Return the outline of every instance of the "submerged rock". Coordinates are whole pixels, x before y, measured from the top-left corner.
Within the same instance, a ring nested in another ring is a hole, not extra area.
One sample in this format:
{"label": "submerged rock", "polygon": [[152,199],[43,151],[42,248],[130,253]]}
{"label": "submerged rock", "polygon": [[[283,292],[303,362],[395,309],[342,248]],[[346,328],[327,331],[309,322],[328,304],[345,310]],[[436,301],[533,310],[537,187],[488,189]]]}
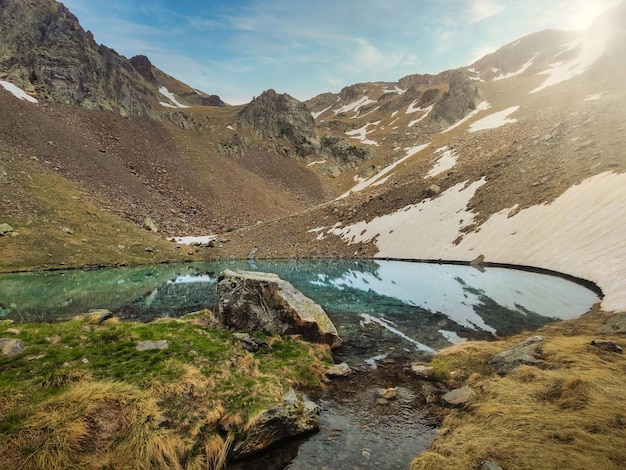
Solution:
{"label": "submerged rock", "polygon": [[536,365],[542,363],[541,353],[544,337],[538,335],[526,339],[514,346],[500,352],[493,357],[489,363],[493,370],[499,375],[503,376],[508,374],[520,365],[524,364],[529,365]]}
{"label": "submerged rock", "polygon": [[298,334],[308,341],[327,344],[332,348],[340,346],[342,342],[334,325],[320,306],[297,290],[293,285],[274,274],[227,269],[219,275],[217,287],[218,301],[214,311],[217,318],[229,327],[250,332],[261,331],[266,333],[283,335]]}
{"label": "submerged rock", "polygon": [[262,451],[279,442],[298,436],[316,431],[319,427],[319,415],[321,408],[316,404],[305,397],[297,395],[295,391],[291,390],[286,394],[282,405],[265,411],[248,430],[243,441],[235,444],[231,456],[231,460],[240,460]]}

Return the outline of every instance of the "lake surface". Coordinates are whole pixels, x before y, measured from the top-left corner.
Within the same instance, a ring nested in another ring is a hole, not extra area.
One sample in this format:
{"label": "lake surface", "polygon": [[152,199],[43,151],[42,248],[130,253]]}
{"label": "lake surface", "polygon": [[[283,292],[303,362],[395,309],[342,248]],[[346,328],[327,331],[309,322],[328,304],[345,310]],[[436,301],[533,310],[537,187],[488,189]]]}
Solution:
{"label": "lake surface", "polygon": [[[215,306],[217,277],[224,268],[273,272],[287,280],[323,307],[335,324],[345,343],[335,353],[336,362],[346,361],[356,372],[352,377],[334,380],[317,400],[322,406],[319,432],[305,439],[288,444],[250,461],[229,465],[232,470],[332,469],[336,470],[369,468],[386,469],[408,468],[412,458],[428,448],[435,435],[435,429],[419,399],[421,383],[406,374],[402,366],[408,361],[424,359],[443,347],[470,339],[487,339],[538,328],[549,322],[580,316],[599,300],[595,292],[562,277],[502,268],[477,269],[469,266],[392,261],[304,261],[200,263],[12,274],[0,275],[0,317],[17,321],[60,321],[95,308],[109,309],[124,319],[146,321],[160,317],[173,317]],[[377,389],[397,387],[399,399],[380,405]]]}
{"label": "lake surface", "polygon": [[574,318],[586,312],[598,299],[596,293],[572,281],[555,276],[505,268],[478,269],[463,265],[364,260],[326,260],[322,261],[296,261],[197,263],[9,274],[0,276],[0,318],[9,318],[19,322],[64,320],[94,308],[107,308],[125,319],[145,321],[160,317],[174,317],[216,305],[216,278],[224,268],[255,270],[272,272],[289,281],[326,310],[346,342],[345,355],[367,363],[398,352],[422,355],[467,339],[496,337],[534,329],[554,320]]}

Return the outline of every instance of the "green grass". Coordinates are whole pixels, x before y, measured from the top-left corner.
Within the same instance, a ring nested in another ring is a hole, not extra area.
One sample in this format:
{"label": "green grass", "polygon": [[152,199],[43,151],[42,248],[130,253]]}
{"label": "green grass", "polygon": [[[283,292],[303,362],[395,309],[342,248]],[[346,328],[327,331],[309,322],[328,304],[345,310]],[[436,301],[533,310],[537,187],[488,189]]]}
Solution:
{"label": "green grass", "polygon": [[[10,326],[19,330],[19,334],[2,333],[9,327],[0,324],[0,336],[14,336],[25,342],[27,347],[23,354],[0,359],[0,469],[10,463],[18,468],[38,468],[43,458],[34,456],[43,453],[53,469],[55,464],[80,467],[94,464],[98,467],[130,468],[150,453],[149,468],[179,468],[171,461],[182,462],[180,468],[207,468],[208,462],[217,461],[224,450],[218,445],[224,432],[241,433],[248,422],[261,411],[281,403],[283,395],[291,388],[319,385],[326,367],[331,361],[327,347],[305,343],[291,338],[263,337],[271,346],[256,354],[246,351],[232,332],[204,327],[198,315],[183,319],[158,321],[150,324],[110,321],[97,325],[84,318],[53,324],[30,323]],[[168,340],[168,349],[142,351],[135,349],[139,341]],[[96,431],[104,443],[88,444]],[[133,424],[134,416],[143,416],[141,426]],[[139,442],[137,450],[127,442]],[[159,420],[167,422],[165,427],[159,426]]]}

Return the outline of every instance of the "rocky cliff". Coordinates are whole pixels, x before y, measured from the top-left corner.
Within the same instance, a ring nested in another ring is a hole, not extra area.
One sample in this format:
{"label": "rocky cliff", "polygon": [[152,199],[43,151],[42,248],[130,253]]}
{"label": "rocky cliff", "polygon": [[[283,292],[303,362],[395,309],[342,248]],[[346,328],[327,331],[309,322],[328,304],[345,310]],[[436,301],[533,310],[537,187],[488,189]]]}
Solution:
{"label": "rocky cliff", "polygon": [[[0,77],[11,81],[41,99],[49,99],[61,103],[81,106],[88,109],[114,110],[125,116],[159,116],[164,111],[158,81],[154,75],[152,66],[145,56],[132,61],[122,56],[112,49],[96,43],[92,34],[81,27],[79,21],[64,5],[52,0],[0,0]],[[224,105],[218,97],[191,92],[187,94],[191,104],[210,105]]]}

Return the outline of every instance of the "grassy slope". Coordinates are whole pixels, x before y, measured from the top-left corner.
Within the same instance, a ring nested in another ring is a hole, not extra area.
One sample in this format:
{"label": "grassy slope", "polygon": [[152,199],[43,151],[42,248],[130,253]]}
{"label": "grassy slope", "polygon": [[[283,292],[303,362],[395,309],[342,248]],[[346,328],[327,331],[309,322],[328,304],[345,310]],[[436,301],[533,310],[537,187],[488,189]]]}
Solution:
{"label": "grassy slope", "polygon": [[604,469],[626,468],[626,399],[623,392],[626,386],[626,357],[622,354],[605,351],[589,344],[592,340],[604,337],[626,348],[624,337],[600,335],[595,332],[607,317],[602,311],[592,311],[580,319],[550,325],[537,332],[547,338],[543,349],[544,361],[543,367],[521,366],[507,377],[498,377],[490,369],[487,362],[497,352],[520,341],[523,335],[499,343],[471,342],[442,351],[433,364],[441,377],[456,386],[468,384],[479,393],[464,409],[447,410],[437,437],[430,450],[413,460],[412,470],[427,470],[479,468],[483,460],[489,460],[508,470],[533,468]]}
{"label": "grassy slope", "polygon": [[4,171],[3,187],[7,189],[0,201],[0,221],[10,224],[15,230],[13,236],[0,237],[0,271],[10,271],[26,269],[48,269],[62,267],[77,267],[89,265],[109,265],[162,262],[168,260],[184,260],[192,258],[186,250],[176,250],[173,244],[152,233],[98,208],[77,185],[35,162],[25,160],[10,150],[0,150],[0,163]]}
{"label": "grassy slope", "polygon": [[[58,468],[108,468],[125,469],[158,468],[183,469],[218,468],[234,438],[263,410],[276,405],[290,388],[318,383],[330,358],[327,348],[286,338],[265,337],[271,348],[255,355],[244,350],[232,333],[203,326],[203,315],[194,315],[182,320],[170,320],[148,324],[108,321],[100,325],[91,323],[88,318],[57,324],[19,324],[16,332],[6,325],[0,327],[1,335],[22,339],[28,346],[24,353],[0,361],[0,467],[5,468],[51,469]],[[146,340],[169,340],[169,349],[137,352],[136,342]]]}

